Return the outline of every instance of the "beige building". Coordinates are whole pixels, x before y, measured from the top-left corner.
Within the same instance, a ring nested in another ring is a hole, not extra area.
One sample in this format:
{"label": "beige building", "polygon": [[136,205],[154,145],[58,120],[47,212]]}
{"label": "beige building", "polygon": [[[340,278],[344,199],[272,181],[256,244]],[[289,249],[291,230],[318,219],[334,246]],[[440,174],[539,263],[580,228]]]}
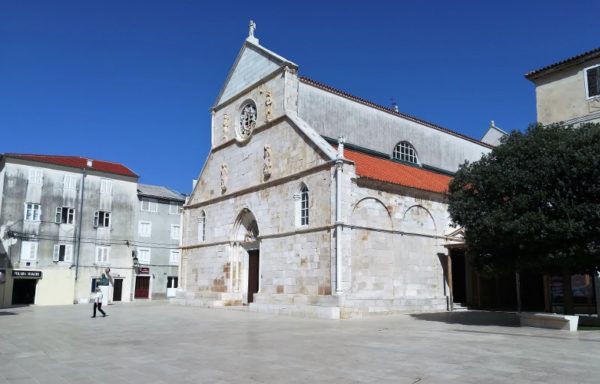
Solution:
{"label": "beige building", "polygon": [[536,98],[537,120],[544,125],[557,122],[563,122],[567,124],[579,124],[589,122],[600,122],[600,48],[598,48],[564,60],[526,74],[525,77],[534,83],[536,87]]}
{"label": "beige building", "polygon": [[193,192],[184,208],[182,238],[181,290],[174,301],[182,304],[206,306],[246,305],[253,311],[330,318],[344,318],[366,314],[448,309],[451,300],[446,243],[454,229],[450,227],[445,194],[450,177],[464,160],[476,160],[491,149],[490,145],[412,116],[373,103],[299,75],[298,65],[261,46],[252,31],[244,43],[212,108],[211,149]]}

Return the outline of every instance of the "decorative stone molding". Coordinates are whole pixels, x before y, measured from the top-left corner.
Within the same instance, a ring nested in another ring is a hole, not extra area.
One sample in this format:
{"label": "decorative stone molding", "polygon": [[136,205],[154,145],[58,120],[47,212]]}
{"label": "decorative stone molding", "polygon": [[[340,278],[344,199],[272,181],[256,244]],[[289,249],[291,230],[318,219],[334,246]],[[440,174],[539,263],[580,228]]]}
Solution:
{"label": "decorative stone molding", "polygon": [[229,136],[230,118],[228,114],[224,114],[223,117],[222,126],[223,140],[227,140]]}
{"label": "decorative stone molding", "polygon": [[264,180],[268,180],[270,178],[272,171],[271,149],[270,145],[265,143],[263,153],[263,161],[264,159],[263,167],[263,176]]}
{"label": "decorative stone molding", "polygon": [[222,193],[225,193],[227,189],[228,179],[228,165],[223,163],[221,166],[220,177],[221,185],[221,189]]}

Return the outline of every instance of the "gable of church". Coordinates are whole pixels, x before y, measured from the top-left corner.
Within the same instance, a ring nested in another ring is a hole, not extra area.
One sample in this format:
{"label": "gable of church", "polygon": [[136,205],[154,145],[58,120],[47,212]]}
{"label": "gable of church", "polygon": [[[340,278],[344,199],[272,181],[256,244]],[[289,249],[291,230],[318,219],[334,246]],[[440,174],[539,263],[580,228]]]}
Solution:
{"label": "gable of church", "polygon": [[228,75],[215,103],[215,107],[219,105],[261,80],[281,67],[285,65],[289,65],[293,67],[297,67],[295,64],[256,44],[246,41],[242,47]]}

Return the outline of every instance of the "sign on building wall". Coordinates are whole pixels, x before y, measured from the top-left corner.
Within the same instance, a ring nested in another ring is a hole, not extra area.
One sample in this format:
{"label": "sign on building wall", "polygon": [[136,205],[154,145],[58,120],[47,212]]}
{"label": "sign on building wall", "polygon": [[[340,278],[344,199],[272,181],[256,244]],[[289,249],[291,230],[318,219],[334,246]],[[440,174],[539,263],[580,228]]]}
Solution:
{"label": "sign on building wall", "polygon": [[13,270],[12,273],[12,277],[19,278],[41,278],[42,276],[42,272],[40,271],[25,271]]}

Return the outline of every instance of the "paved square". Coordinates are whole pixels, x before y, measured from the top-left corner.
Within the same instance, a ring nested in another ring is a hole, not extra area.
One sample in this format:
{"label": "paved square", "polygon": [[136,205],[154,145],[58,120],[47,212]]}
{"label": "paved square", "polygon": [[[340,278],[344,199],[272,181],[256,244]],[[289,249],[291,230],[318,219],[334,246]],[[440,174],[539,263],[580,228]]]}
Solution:
{"label": "paved square", "polygon": [[[384,316],[343,321],[331,321],[274,316],[229,309],[207,309],[169,305],[165,301],[111,305],[105,308],[109,317],[91,319],[91,305],[11,308],[0,310],[0,383],[402,383],[600,383],[600,331],[570,332],[516,327],[513,318],[482,312]],[[503,323],[508,326],[489,325]]]}

